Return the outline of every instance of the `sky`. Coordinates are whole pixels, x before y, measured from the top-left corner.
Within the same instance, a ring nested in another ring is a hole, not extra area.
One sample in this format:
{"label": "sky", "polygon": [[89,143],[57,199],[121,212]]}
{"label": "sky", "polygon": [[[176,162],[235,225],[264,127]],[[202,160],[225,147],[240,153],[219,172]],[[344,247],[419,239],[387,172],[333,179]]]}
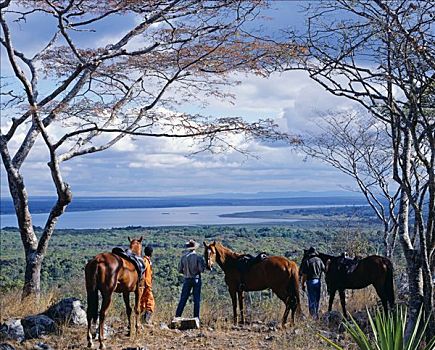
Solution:
{"label": "sky", "polygon": [[[247,157],[235,151],[218,154],[201,153],[192,155],[196,148],[189,140],[159,139],[154,138],[136,139],[126,138],[108,150],[71,160],[62,165],[64,180],[70,183],[74,196],[154,196],[197,195],[220,192],[225,193],[285,192],[294,191],[340,191],[353,185],[352,180],[329,166],[312,159],[308,159],[299,151],[287,146],[253,141],[244,145],[242,139],[235,136],[231,142],[248,150],[251,155]],[[303,72],[288,72],[284,74],[275,74],[267,78],[250,75],[237,76],[241,84],[227,89],[236,99],[231,102],[202,97],[179,107],[180,111],[216,116],[241,116],[250,121],[262,118],[272,118],[279,125],[281,130],[296,134],[316,131],[320,111],[348,109],[352,106],[348,100],[330,95],[314,82]],[[42,144],[38,144],[22,169],[29,195],[56,195],[47,166],[47,154]],[[276,1],[265,15],[271,18],[264,27],[271,31],[286,25],[303,29],[304,19],[299,6],[308,2]],[[31,49],[35,44],[34,37],[47,35],[49,24],[41,18],[29,24],[34,27],[35,36],[29,37],[17,32],[19,47]],[[99,37],[92,40],[108,40],[119,33],[128,23],[119,17],[99,29]],[[9,196],[3,164],[1,170],[1,196]],[[4,52],[2,52],[2,76],[7,69],[5,65]],[[8,119],[2,114],[2,127]],[[11,143],[11,148],[18,146]]]}

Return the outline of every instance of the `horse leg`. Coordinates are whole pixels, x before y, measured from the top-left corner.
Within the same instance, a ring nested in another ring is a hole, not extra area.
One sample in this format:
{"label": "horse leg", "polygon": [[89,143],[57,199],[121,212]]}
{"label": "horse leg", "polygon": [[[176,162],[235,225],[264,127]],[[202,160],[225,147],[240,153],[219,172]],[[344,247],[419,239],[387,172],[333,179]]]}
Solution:
{"label": "horse leg", "polygon": [[[284,328],[287,321],[288,316],[290,309],[291,304],[290,297],[289,295],[285,301],[285,309],[282,320],[282,327]],[[292,326],[294,323],[294,311],[292,308]]]}
{"label": "horse leg", "polygon": [[334,289],[335,290],[331,290],[329,294],[329,301],[328,312],[331,312],[334,299],[335,298],[336,290]]}
{"label": "horse leg", "polygon": [[229,290],[230,296],[232,301],[233,313],[233,322],[236,326],[237,324],[237,304],[236,291],[234,290]]}
{"label": "horse leg", "polygon": [[127,316],[128,322],[128,329],[127,336],[130,336],[131,334],[131,317],[132,309],[130,303],[129,292],[124,292],[123,295],[123,299],[125,304]]}
{"label": "horse leg", "polygon": [[240,309],[241,323],[243,324],[245,323],[244,312],[244,293],[243,291],[239,291],[237,292],[238,296],[239,308]]}
{"label": "horse leg", "polygon": [[339,292],[340,300],[342,308],[343,314],[343,315],[346,319],[348,318],[346,308],[345,295],[345,291],[344,289],[340,289]]}
{"label": "horse leg", "polygon": [[102,292],[102,303],[99,316],[100,320],[99,327],[99,335],[100,349],[105,349],[106,347],[104,343],[104,323],[107,312],[109,307],[111,303],[112,295],[113,290],[108,290],[110,291],[106,291]]}
{"label": "horse leg", "polygon": [[96,278],[98,265],[95,260],[93,260],[87,264],[85,268],[85,279],[87,295],[87,322],[88,326],[87,333],[87,346],[92,349],[93,343],[92,339],[96,337],[96,333],[92,334],[91,328],[94,328],[98,318],[98,291]]}
{"label": "horse leg", "polygon": [[387,314],[388,310],[387,300],[387,296],[385,291],[384,288],[380,288],[379,286],[374,286],[377,293],[377,294],[381,300],[381,301],[385,314]]}
{"label": "horse leg", "polygon": [[137,336],[139,334],[141,329],[140,316],[140,300],[142,295],[143,287],[142,290],[139,286],[136,288],[135,295],[135,304],[134,308],[135,316],[135,330]]}
{"label": "horse leg", "polygon": [[87,316],[87,322],[88,326],[87,331],[87,342],[88,342],[87,346],[88,348],[92,348],[93,347],[93,343],[92,339],[97,335],[93,335],[91,330],[94,326],[97,320],[98,316],[98,290],[94,290],[96,291],[92,291],[92,293],[88,291],[88,296],[87,301],[88,299]]}

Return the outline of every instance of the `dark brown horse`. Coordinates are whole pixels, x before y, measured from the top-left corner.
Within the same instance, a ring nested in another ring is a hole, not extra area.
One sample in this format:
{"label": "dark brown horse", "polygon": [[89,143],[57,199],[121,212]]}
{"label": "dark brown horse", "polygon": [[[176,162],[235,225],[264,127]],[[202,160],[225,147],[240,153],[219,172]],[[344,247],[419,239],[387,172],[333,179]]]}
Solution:
{"label": "dark brown horse", "polygon": [[[251,267],[244,275],[243,279],[244,291],[258,291],[270,288],[285,304],[285,310],[282,321],[282,325],[285,326],[290,309],[292,310],[292,324],[294,324],[294,319],[295,311],[300,309],[298,267],[296,263],[280,256],[271,256]],[[237,267],[237,262],[243,255],[234,252],[228,248],[224,247],[221,243],[215,242],[208,244],[204,242],[205,251],[204,255],[208,269],[211,269],[214,261],[221,267],[225,274],[225,281],[228,287],[232,302],[233,310],[233,318],[235,325],[237,322],[237,296],[239,304],[241,320],[244,324],[243,299],[244,299],[243,290],[240,289],[241,279],[240,271]]]}
{"label": "dark brown horse", "polygon": [[[339,291],[340,300],[344,316],[347,317],[345,295],[345,289],[361,289],[373,285],[382,303],[385,312],[388,312],[388,303],[391,309],[394,305],[393,264],[387,257],[372,255],[353,262],[349,259],[347,260],[342,256],[336,256],[320,253],[319,258],[324,262],[326,270],[325,278],[329,296],[329,302],[328,311],[332,311],[332,306],[336,292]],[[307,252],[305,252],[302,264],[307,257]]]}
{"label": "dark brown horse", "polygon": [[[96,323],[98,316],[98,292],[101,292],[102,299],[101,308],[99,314],[99,335],[100,349],[105,349],[104,338],[104,323],[107,311],[111,303],[113,292],[122,293],[128,318],[128,329],[130,334],[131,326],[131,317],[132,309],[130,305],[129,296],[131,292],[135,292],[135,304],[134,308],[135,314],[135,324],[136,332],[140,331],[140,298],[143,291],[140,285],[138,273],[133,263],[119,256],[112,253],[101,253],[87,263],[85,267],[85,272],[87,296],[87,313],[88,331],[87,335],[88,347],[93,347],[91,329],[92,325]],[[138,256],[142,257],[142,236],[138,239],[129,239],[131,251]]]}

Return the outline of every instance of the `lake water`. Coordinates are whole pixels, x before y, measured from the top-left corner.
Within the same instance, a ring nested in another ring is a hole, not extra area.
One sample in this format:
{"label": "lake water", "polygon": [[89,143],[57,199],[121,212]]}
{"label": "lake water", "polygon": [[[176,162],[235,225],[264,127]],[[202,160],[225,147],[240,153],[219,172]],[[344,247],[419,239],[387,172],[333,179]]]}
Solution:
{"label": "lake water", "polygon": [[[290,222],[299,221],[297,220],[285,220],[250,218],[236,218],[220,217],[219,215],[239,212],[276,210],[293,208],[310,207],[314,206],[214,206],[163,208],[116,209],[91,211],[66,212],[60,217],[56,227],[59,229],[87,229],[108,228],[132,226],[157,227],[158,226],[184,226],[207,225],[253,224],[257,223]],[[17,227],[17,221],[15,215],[0,215],[0,227]],[[48,214],[33,214],[33,225],[43,227]]]}

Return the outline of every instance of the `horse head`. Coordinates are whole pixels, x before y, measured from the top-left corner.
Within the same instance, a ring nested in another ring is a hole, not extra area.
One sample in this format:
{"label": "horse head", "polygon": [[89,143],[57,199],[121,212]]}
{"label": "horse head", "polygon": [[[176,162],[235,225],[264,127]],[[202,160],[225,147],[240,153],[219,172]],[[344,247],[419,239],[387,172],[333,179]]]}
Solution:
{"label": "horse head", "polygon": [[140,238],[136,239],[134,238],[132,239],[131,240],[129,236],[128,239],[130,243],[129,249],[135,254],[141,257],[142,255],[142,243],[143,237],[141,236]]}
{"label": "horse head", "polygon": [[216,241],[212,242],[213,243],[208,244],[204,240],[203,245],[204,243],[204,259],[206,263],[206,267],[208,270],[212,270],[212,267],[213,265],[216,261],[216,257],[217,253],[216,248]]}

